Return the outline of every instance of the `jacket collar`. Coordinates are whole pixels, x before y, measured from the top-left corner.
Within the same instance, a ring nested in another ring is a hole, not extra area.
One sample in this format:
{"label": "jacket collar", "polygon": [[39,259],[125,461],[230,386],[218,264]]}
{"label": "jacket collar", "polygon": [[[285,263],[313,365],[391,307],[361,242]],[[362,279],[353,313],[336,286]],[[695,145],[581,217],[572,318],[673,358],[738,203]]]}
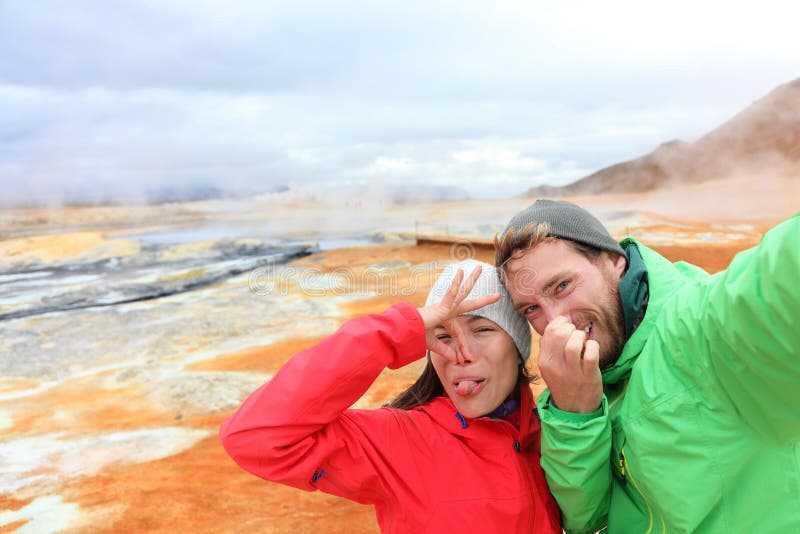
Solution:
{"label": "jacket collar", "polygon": [[[636,361],[652,331],[665,303],[687,282],[687,269],[681,269],[661,255],[632,238],[626,238],[620,244],[625,249],[630,246],[635,246],[640,254],[648,274],[648,284],[649,294],[646,311],[640,323],[625,344],[622,353],[615,364],[602,372],[604,384],[614,384],[628,378]],[[701,269],[695,268],[694,273],[705,273]]]}
{"label": "jacket collar", "polygon": [[[450,398],[445,395],[437,397],[425,405],[418,407],[445,428],[452,434],[467,437],[479,436],[477,429],[484,428],[488,425],[502,425],[511,429],[516,440],[520,442],[523,449],[536,439],[538,439],[539,425],[537,416],[531,412],[535,411],[531,389],[527,384],[520,384],[520,428],[516,429],[507,421],[486,416],[475,419],[465,418],[458,413]],[[466,423],[466,427],[462,424],[462,420]]]}
{"label": "jacket collar", "polygon": [[627,269],[619,285],[619,293],[624,318],[625,328],[624,333],[626,342],[643,319],[646,309],[649,290],[648,283],[647,269],[635,243],[626,243],[625,252],[627,256]]}

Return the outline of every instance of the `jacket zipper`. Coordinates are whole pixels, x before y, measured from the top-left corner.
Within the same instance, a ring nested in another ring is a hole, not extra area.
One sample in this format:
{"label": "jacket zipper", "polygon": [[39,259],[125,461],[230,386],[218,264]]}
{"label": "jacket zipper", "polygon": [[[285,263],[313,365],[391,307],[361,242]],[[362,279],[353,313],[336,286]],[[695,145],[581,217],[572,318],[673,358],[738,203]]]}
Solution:
{"label": "jacket zipper", "polygon": [[[516,438],[513,443],[515,453],[514,453],[517,458],[522,477],[525,482],[528,498],[529,503],[535,503],[534,485],[531,479],[532,475],[529,471],[527,463],[523,455],[520,443]],[[532,532],[535,518],[536,506],[531,505],[529,508],[530,511],[528,515],[529,519],[527,532]]]}
{"label": "jacket zipper", "polygon": [[[650,534],[653,530],[654,516],[653,510],[648,500],[644,496],[635,480],[625,459],[624,450],[624,445],[619,454],[619,465],[622,478],[621,482],[623,487],[627,485],[627,480],[629,480],[641,499],[646,505],[649,516],[649,525],[646,534]],[[665,522],[663,517],[659,517],[661,525],[661,530],[662,534],[666,532]]]}
{"label": "jacket zipper", "polygon": [[[519,408],[520,412],[519,428],[512,426],[513,445],[523,480],[524,478],[529,503],[528,524],[527,532],[533,532],[536,516],[537,506],[535,505],[536,499],[534,492],[536,490],[533,476],[523,455],[522,443],[526,437],[530,436],[530,428],[534,416],[538,416],[538,414],[534,415],[532,397],[529,391],[525,392],[527,395],[520,391],[520,404]],[[521,388],[527,388],[527,385],[521,385]]]}

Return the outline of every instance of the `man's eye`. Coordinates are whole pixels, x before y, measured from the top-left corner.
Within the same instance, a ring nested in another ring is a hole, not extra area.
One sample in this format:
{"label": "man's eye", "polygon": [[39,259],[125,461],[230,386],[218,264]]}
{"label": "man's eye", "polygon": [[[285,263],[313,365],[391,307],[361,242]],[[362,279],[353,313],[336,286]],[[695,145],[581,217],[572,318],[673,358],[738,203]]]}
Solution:
{"label": "man's eye", "polygon": [[558,284],[556,291],[562,291],[567,288],[570,282],[569,280],[565,280]]}

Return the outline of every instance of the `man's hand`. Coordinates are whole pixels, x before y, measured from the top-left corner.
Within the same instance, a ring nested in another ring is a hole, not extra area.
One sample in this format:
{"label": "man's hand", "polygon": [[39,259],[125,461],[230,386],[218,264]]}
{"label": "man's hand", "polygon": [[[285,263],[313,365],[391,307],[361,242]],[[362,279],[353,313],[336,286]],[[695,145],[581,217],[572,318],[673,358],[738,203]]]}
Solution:
{"label": "man's hand", "polygon": [[538,364],[540,372],[550,391],[552,400],[556,407],[564,411],[578,413],[592,413],[599,408],[602,397],[602,379],[599,367],[599,344],[594,340],[586,340],[586,332],[577,329],[566,317],[558,316],[548,324],[540,341]]}

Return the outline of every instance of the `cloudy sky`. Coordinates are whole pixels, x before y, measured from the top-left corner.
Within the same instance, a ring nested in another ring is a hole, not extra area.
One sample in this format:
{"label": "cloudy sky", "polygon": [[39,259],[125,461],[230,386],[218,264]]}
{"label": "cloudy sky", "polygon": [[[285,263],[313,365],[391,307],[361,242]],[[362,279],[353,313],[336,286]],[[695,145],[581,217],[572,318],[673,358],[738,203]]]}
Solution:
{"label": "cloudy sky", "polygon": [[479,198],[512,195],[539,183],[568,183],[604,166],[641,155],[672,139],[694,140],[778,85],[800,76],[800,55],[796,27],[798,11],[791,2],[674,2],[665,3],[568,1],[473,2],[465,1],[212,1],[0,0],[0,179],[5,201],[113,196],[134,198],[156,188],[215,187],[236,191],[266,190],[278,185],[315,189],[369,184],[458,185]]}

